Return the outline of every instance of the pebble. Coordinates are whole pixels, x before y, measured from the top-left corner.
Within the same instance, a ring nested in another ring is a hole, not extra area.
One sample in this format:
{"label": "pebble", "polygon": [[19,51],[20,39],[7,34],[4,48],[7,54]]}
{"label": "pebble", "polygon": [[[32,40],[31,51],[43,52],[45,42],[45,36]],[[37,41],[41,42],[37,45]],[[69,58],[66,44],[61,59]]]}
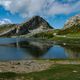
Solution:
{"label": "pebble", "polygon": [[77,73],[79,71],[73,70],[74,73]]}
{"label": "pebble", "polygon": [[[21,61],[10,61],[4,62],[0,62],[0,67],[1,65],[0,70],[0,72],[12,72],[21,73],[25,73],[23,72],[27,73],[31,72],[44,70],[48,68],[53,64],[51,63],[50,63],[47,61],[42,61],[42,62],[35,60],[23,60]],[[4,64],[4,65],[3,66],[3,64]]]}

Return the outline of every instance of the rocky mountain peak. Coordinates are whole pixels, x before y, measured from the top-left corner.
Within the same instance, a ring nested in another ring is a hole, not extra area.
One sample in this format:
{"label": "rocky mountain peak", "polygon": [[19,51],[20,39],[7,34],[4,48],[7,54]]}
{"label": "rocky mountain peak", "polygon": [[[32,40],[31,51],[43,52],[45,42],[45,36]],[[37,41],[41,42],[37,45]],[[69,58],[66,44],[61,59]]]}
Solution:
{"label": "rocky mountain peak", "polygon": [[24,26],[24,24],[26,28],[27,26],[28,30],[32,30],[40,27],[43,26],[43,28],[48,29],[48,28],[51,29],[53,28],[48,24],[48,22],[41,17],[39,16],[35,16],[33,17],[26,22],[21,25]]}
{"label": "rocky mountain peak", "polygon": [[[11,28],[12,24],[10,27],[9,25],[9,29],[5,29],[4,28],[4,33],[2,30],[1,36],[5,35],[9,36],[18,35],[24,35],[29,34],[29,36],[31,36],[38,33],[50,30],[51,29],[53,29],[48,23],[46,20],[39,16],[35,16],[33,17],[27,21],[23,23],[18,25],[16,24],[12,27]],[[7,24],[6,28],[7,28],[8,26]]]}
{"label": "rocky mountain peak", "polygon": [[64,29],[69,28],[75,25],[78,26],[76,25],[80,25],[80,14],[72,17],[68,20],[67,21],[64,26]]}
{"label": "rocky mountain peak", "polygon": [[34,31],[34,33],[43,31],[44,30],[53,29],[48,23],[46,20],[39,16],[35,16],[33,17],[27,21],[21,24],[20,26],[19,33],[22,34],[27,34],[25,33],[29,32],[27,33],[32,32]]}

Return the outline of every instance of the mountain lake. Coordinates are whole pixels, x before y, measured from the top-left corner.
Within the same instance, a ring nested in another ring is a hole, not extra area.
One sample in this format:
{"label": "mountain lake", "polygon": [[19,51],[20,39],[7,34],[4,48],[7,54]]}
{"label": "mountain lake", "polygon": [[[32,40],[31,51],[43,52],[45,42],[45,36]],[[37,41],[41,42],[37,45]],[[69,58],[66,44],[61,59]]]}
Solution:
{"label": "mountain lake", "polygon": [[34,40],[21,38],[0,38],[0,59],[1,61],[12,60],[19,60],[34,59],[76,59],[80,58],[80,45],[76,44],[66,44],[68,43],[57,44],[49,42],[43,41]]}

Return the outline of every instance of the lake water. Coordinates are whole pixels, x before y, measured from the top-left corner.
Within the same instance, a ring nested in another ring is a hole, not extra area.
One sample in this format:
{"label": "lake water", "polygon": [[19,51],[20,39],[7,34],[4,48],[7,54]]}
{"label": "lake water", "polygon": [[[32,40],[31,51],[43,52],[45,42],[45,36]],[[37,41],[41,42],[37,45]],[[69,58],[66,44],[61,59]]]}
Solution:
{"label": "lake water", "polygon": [[32,59],[76,59],[80,58],[80,46],[76,44],[68,44],[64,43],[59,45],[58,44],[50,43],[52,42],[48,43],[50,42],[41,41],[26,39],[22,39],[16,38],[18,39],[14,38],[0,38],[0,60],[17,60]]}

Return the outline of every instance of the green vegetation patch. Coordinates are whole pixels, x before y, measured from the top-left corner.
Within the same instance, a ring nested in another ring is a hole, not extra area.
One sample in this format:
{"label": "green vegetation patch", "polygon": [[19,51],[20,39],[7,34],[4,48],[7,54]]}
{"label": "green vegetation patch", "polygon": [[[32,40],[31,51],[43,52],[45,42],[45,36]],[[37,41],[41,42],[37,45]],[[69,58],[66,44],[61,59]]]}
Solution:
{"label": "green vegetation patch", "polygon": [[4,32],[14,27],[16,25],[14,24],[7,24],[3,25],[0,25],[0,33],[3,32]]}
{"label": "green vegetation patch", "polygon": [[6,73],[0,73],[0,79],[5,80],[18,80],[16,79],[23,80],[80,80],[80,65],[74,65],[68,64],[70,65],[53,65],[50,69],[39,72],[25,73],[19,74],[21,73],[17,74],[19,73],[8,73],[10,72]]}
{"label": "green vegetation patch", "polygon": [[56,33],[60,30],[57,29],[55,30],[51,30],[46,32],[42,32],[34,35],[33,37],[37,38],[46,39],[50,39],[54,37],[54,33]]}

